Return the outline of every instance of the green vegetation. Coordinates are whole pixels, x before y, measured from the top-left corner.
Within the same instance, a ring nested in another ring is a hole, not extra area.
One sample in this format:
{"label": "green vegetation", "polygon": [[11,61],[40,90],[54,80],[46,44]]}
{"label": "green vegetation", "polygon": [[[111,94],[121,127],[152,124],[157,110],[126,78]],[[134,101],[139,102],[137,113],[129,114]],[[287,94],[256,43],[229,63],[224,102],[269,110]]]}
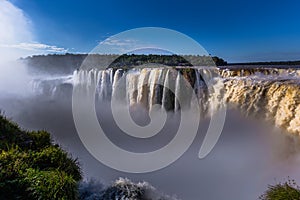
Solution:
{"label": "green vegetation", "polygon": [[300,61],[298,60],[294,60],[296,61],[276,61],[260,62],[256,62],[240,63],[228,63],[228,65],[259,65],[257,66],[262,65],[277,65],[276,67],[280,68],[280,66],[298,66],[300,65]]}
{"label": "green vegetation", "polygon": [[92,67],[93,68],[99,67],[100,68],[106,67],[111,68],[119,68],[128,69],[142,65],[149,64],[158,64],[168,66],[184,66],[188,67],[193,66],[220,66],[227,65],[227,62],[220,58],[216,56],[210,57],[212,56],[188,55],[155,55],[151,54],[147,55],[127,54],[119,55],[86,54],[72,54],[68,53],[63,55],[37,55],[21,59],[20,60],[26,64],[28,68],[30,73],[40,73],[63,74],[72,74],[74,70],[79,69],[82,64],[88,68]]}
{"label": "green vegetation", "polygon": [[193,55],[157,55],[151,54],[147,55],[135,54],[125,54],[121,55],[111,54],[108,55],[104,54],[77,54],[68,53],[62,54],[36,55],[20,59],[21,62],[25,63],[28,69],[31,74],[51,73],[49,74],[72,74],[74,70],[79,69],[82,65],[88,68],[97,68],[95,67],[104,68],[102,67],[117,68],[130,69],[141,65],[145,65],[151,63],[163,65],[168,66],[181,66],[185,67],[196,66],[218,66],[237,65],[235,66],[252,65],[262,66],[275,65],[279,68],[286,65],[293,66],[300,66],[300,61],[289,61],[267,62],[232,63],[228,63],[223,59],[219,57],[215,56]]}
{"label": "green vegetation", "polygon": [[17,125],[6,118],[0,115],[0,195],[0,199],[62,199],[66,200],[71,199],[78,199],[78,183],[81,179],[81,172],[77,161],[73,159],[57,145],[51,144],[50,134],[45,131],[32,131],[32,132],[21,130]]}
{"label": "green vegetation", "polygon": [[145,64],[152,63],[164,65],[169,66],[184,66],[188,67],[193,66],[213,66],[218,65],[218,66],[228,64],[224,60],[215,56],[213,57],[207,56],[185,55],[155,55],[151,54],[147,55],[137,55],[133,54],[129,55],[127,53],[116,58],[112,64],[109,66],[113,68],[118,68],[126,66],[128,67],[132,67]]}
{"label": "green vegetation", "polygon": [[298,185],[296,184],[294,180],[288,180],[288,181],[284,183],[280,183],[276,185],[271,185],[269,186],[267,191],[258,199],[262,200],[299,200],[300,198],[300,189]]}

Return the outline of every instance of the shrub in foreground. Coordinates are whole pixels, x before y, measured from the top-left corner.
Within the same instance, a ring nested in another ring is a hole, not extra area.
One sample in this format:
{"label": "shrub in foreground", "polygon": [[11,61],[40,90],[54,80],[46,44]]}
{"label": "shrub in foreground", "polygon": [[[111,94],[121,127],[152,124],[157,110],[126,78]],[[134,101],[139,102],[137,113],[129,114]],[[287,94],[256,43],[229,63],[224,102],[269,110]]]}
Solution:
{"label": "shrub in foreground", "polygon": [[45,131],[32,131],[32,132],[21,130],[18,125],[0,115],[0,199],[55,199],[74,200],[78,199],[78,182],[81,178],[81,172],[76,160],[72,159],[68,154],[57,145],[51,144],[50,134]]}
{"label": "shrub in foreground", "polygon": [[287,182],[269,186],[267,191],[258,199],[262,200],[300,200],[300,189],[298,185],[292,180],[288,180]]}
{"label": "shrub in foreground", "polygon": [[78,198],[77,189],[77,183],[72,176],[68,174],[63,171],[57,170],[45,171],[41,171],[34,169],[28,169],[25,175],[24,181],[27,186],[27,191],[28,189],[30,199],[70,199],[74,200]]}

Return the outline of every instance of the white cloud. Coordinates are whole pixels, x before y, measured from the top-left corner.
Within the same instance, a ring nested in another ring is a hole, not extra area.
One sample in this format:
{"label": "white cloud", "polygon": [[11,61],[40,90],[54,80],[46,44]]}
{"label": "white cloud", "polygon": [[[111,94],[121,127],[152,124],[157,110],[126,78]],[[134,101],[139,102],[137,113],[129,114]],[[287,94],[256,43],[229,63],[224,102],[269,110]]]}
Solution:
{"label": "white cloud", "polygon": [[64,53],[68,51],[68,49],[63,48],[51,45],[44,44],[40,43],[27,43],[23,42],[25,43],[13,44],[0,44],[0,47],[13,48],[24,50],[33,51],[55,53]]}
{"label": "white cloud", "polygon": [[[162,49],[156,46],[158,45],[156,45],[151,43],[140,39],[126,37],[122,35],[116,35],[118,36],[113,36],[99,43],[99,45],[95,48],[93,53],[108,54],[120,54],[132,52],[138,50],[145,49]],[[147,52],[146,50],[144,51]]]}
{"label": "white cloud", "polygon": [[101,44],[115,46],[132,46],[137,44],[137,40],[129,39],[119,39],[109,38],[100,43]]}
{"label": "white cloud", "polygon": [[126,53],[130,50],[136,49],[146,46],[139,41],[134,39],[124,38],[120,38],[110,37],[100,43],[97,50],[97,53],[117,53],[115,54],[122,53]]}
{"label": "white cloud", "polygon": [[36,39],[33,32],[31,20],[27,17],[23,11],[15,6],[10,2],[6,0],[0,0],[0,57],[1,61],[6,60],[13,60],[22,57],[34,54],[60,53],[67,53],[67,49],[51,45],[39,43]]}
{"label": "white cloud", "polygon": [[33,39],[32,29],[31,22],[25,15],[22,10],[14,6],[13,4],[6,0],[0,0],[0,43],[4,44],[8,44],[17,43],[28,41],[32,41]]}

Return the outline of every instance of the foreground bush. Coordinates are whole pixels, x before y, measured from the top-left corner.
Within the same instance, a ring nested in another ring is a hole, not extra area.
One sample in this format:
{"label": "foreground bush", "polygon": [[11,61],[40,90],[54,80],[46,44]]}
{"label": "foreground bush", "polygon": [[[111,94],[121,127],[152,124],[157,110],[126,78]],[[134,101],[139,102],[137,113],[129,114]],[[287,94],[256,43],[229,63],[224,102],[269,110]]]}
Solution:
{"label": "foreground bush", "polygon": [[26,173],[25,179],[24,179],[27,185],[27,189],[30,193],[30,199],[77,199],[78,196],[77,191],[77,183],[72,176],[62,171],[58,170],[45,171],[41,171],[33,169],[29,169]]}
{"label": "foreground bush", "polygon": [[276,185],[273,186],[269,186],[268,189],[259,199],[264,200],[300,200],[300,191],[299,186],[296,185],[295,181],[291,180],[290,180],[285,183],[280,183]]}
{"label": "foreground bush", "polygon": [[81,178],[81,172],[77,162],[73,159],[63,150],[57,145],[51,144],[50,134],[44,131],[34,131],[30,132],[21,130],[18,125],[0,115],[0,199],[58,199],[71,200],[78,199],[78,182]]}
{"label": "foreground bush", "polygon": [[80,170],[77,164],[77,161],[72,159],[68,157],[68,154],[56,146],[51,146],[43,149],[42,150],[32,154],[31,158],[33,158],[32,165],[33,166],[38,169],[43,170],[52,170],[59,169],[59,170],[71,175],[77,181],[81,180],[81,175]]}

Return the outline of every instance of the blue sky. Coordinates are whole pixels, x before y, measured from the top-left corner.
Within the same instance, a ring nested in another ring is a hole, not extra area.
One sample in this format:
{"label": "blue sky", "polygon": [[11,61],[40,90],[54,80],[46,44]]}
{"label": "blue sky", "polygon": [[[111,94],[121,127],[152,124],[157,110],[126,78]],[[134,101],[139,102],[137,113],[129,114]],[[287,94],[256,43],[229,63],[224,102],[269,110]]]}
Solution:
{"label": "blue sky", "polygon": [[149,26],[169,28],[186,34],[201,44],[210,54],[219,56],[231,62],[246,61],[277,60],[300,60],[300,1],[271,1],[255,0],[249,1],[235,0],[179,1],[168,1],[116,0],[87,0],[83,1],[75,0],[10,0],[14,5],[23,10],[27,17],[31,20],[35,36],[38,42],[64,48],[71,52],[89,52],[100,42],[110,36],[129,29]]}

